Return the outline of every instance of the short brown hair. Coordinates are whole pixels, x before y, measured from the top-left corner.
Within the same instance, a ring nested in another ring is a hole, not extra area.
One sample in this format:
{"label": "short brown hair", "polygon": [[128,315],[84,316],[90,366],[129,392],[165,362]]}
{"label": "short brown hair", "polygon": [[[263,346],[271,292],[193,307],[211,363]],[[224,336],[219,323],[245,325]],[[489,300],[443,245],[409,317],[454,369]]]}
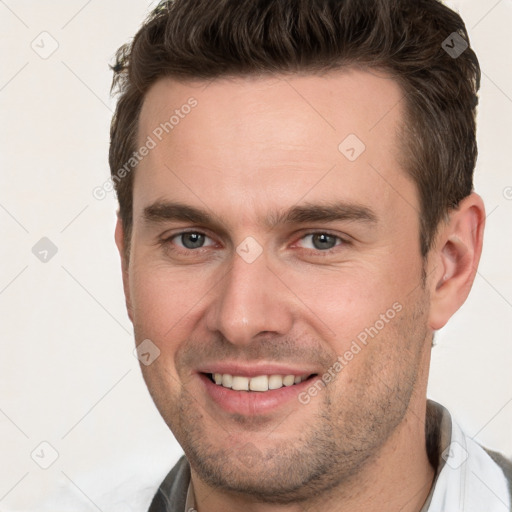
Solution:
{"label": "short brown hair", "polygon": [[420,203],[420,246],[423,257],[430,250],[439,222],[473,190],[473,175],[477,154],[475,116],[481,75],[477,56],[468,45],[469,39],[462,17],[437,0],[172,0],[161,2],[148,18],[130,43],[125,44],[117,50],[112,90],[120,94],[111,126],[109,164],[119,202],[119,214],[123,223],[128,254],[132,224],[133,172],[123,173],[123,179],[119,179],[118,170],[125,167],[136,149],[138,121],[145,93],[160,77],[207,80],[219,77],[256,74],[319,73],[351,66],[384,70],[393,76],[403,89],[405,100],[404,140],[401,145],[404,167],[417,185]]}

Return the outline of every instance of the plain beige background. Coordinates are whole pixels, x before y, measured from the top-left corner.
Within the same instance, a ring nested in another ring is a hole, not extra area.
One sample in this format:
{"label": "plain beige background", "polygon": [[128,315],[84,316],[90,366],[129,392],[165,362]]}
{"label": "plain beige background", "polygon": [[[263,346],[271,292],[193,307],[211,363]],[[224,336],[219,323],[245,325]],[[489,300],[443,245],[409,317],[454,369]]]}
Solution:
{"label": "plain beige background", "polygon": [[[108,129],[115,102],[109,98],[111,75],[108,66],[117,47],[132,37],[155,2],[110,0],[55,0],[51,2],[0,0],[0,127],[0,262],[1,355],[0,360],[0,511],[74,511],[145,512],[155,488],[180,455],[180,449],[153,406],[134,356],[131,326],[125,311],[118,257],[113,238],[116,204],[113,194],[98,201],[91,191],[108,180]],[[512,456],[512,272],[510,264],[512,253],[512,73],[510,29],[512,25],[512,0],[454,0],[448,4],[462,12],[481,63],[483,74],[479,119],[479,157],[475,185],[487,204],[488,219],[484,255],[470,300],[437,337],[433,355],[429,395],[449,408],[469,434],[484,444]],[[42,262],[31,250],[45,236],[52,242],[56,255],[45,245],[48,262]]]}

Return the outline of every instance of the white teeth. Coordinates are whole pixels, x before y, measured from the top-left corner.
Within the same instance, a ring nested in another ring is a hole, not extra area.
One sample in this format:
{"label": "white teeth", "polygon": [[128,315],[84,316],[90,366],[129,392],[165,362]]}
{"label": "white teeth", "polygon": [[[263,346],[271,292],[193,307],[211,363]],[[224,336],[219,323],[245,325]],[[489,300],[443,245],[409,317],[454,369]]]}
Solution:
{"label": "white teeth", "polygon": [[258,391],[263,392],[268,390],[269,389],[268,384],[269,380],[268,376],[264,375],[260,376],[259,376],[251,378],[249,384],[249,389],[252,391]]}
{"label": "white teeth", "polygon": [[281,375],[271,375],[269,379],[269,382],[268,389],[272,390],[281,388],[283,385],[283,379]]}
{"label": "white teeth", "polygon": [[294,384],[294,375],[288,375],[283,378],[283,385],[286,386],[290,386]]}
{"label": "white teeth", "polygon": [[227,374],[223,374],[222,377],[222,386],[229,388],[233,387],[232,386],[233,377],[231,375]]}
{"label": "white teeth", "polygon": [[237,390],[249,390],[249,378],[241,376],[233,376],[232,381],[232,389]]}
{"label": "white teeth", "polygon": [[235,376],[227,374],[214,373],[213,378],[214,382],[218,385],[238,391],[251,391],[264,392],[270,390],[278,389],[284,386],[289,386],[300,383],[308,378],[308,375],[284,375],[262,375],[250,378],[242,376]]}

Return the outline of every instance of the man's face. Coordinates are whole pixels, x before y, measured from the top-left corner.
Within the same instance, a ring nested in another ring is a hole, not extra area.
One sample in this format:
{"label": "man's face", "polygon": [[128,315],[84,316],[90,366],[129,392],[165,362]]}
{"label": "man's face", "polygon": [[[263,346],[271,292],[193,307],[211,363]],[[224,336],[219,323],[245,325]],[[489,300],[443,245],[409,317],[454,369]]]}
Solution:
{"label": "man's face", "polygon": [[[392,79],[361,71],[344,71],[324,76],[241,78],[198,84],[161,80],[147,92],[140,119],[138,148],[151,138],[157,143],[137,167],[134,181],[132,242],[126,287],[137,343],[148,339],[158,347],[161,355],[148,366],[142,365],[143,374],[158,409],[184,449],[195,473],[206,483],[227,490],[238,490],[266,501],[283,502],[306,498],[355,475],[402,431],[403,426],[424,401],[430,339],[428,294],[422,282],[423,261],[419,249],[419,206],[416,188],[399,164],[398,132],[403,114],[402,91]],[[295,375],[297,383],[266,391],[233,390],[211,381],[212,374],[228,374],[223,381],[236,387],[282,385],[278,376]],[[174,114],[173,127],[168,133],[157,128]]]}

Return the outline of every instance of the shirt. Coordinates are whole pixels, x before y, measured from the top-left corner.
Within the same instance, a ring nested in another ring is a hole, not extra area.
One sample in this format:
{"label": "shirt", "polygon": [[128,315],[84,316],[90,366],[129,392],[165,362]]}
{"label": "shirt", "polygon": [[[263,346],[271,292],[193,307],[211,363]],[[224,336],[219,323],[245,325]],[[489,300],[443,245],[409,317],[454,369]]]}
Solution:
{"label": "shirt", "polygon": [[[429,399],[427,403],[428,412],[427,419],[427,452],[431,463],[436,469],[433,485],[427,498],[420,512],[512,512],[512,463],[499,454],[485,449],[464,433],[445,408]],[[195,512],[195,499],[188,461],[183,456],[161,485],[154,498],[148,512]]]}

